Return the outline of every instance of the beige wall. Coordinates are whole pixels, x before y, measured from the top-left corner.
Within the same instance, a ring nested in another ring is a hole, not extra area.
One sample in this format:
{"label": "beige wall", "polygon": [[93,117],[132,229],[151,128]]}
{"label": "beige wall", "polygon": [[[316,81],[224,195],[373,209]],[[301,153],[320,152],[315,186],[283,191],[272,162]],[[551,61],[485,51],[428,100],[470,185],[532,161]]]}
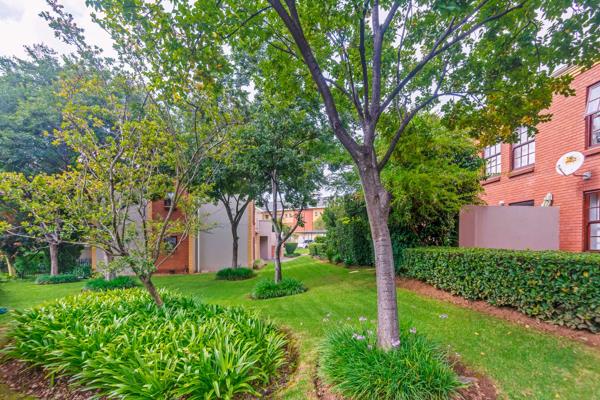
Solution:
{"label": "beige wall", "polygon": [[[194,248],[196,254],[196,268],[194,272],[208,272],[217,271],[225,267],[231,267],[232,251],[232,240],[230,224],[224,207],[220,203],[216,205],[207,204],[201,207],[200,212],[204,221],[202,222],[212,227],[206,232],[199,232],[195,239]],[[249,237],[250,229],[249,225],[250,219],[246,211],[239,224],[238,229],[239,242],[238,253],[238,261],[241,266],[248,266],[249,260]]]}
{"label": "beige wall", "polygon": [[545,250],[557,250],[559,246],[559,207],[499,206],[468,206],[461,209],[459,224],[459,247],[468,247],[518,249]]}

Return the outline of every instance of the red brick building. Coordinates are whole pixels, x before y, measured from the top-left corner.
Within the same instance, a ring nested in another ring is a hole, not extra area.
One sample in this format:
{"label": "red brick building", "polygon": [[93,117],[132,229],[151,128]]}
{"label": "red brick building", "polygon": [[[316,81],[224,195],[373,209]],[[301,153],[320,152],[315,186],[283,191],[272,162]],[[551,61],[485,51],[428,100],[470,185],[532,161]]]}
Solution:
{"label": "red brick building", "polygon": [[[575,96],[565,97],[559,95],[555,97],[549,111],[552,115],[552,121],[538,125],[539,133],[531,139],[525,132],[519,132],[519,142],[512,144],[500,144],[486,148],[484,154],[488,179],[483,182],[485,193],[481,196],[488,205],[531,205],[540,206],[545,200],[553,206],[559,207],[559,246],[561,250],[574,251],[591,251],[600,250],[600,63],[584,72],[577,68],[566,68],[558,74],[571,74],[574,78],[571,86],[575,92]],[[582,152],[586,159],[575,175],[562,176],[556,172],[556,162],[561,156],[570,151]],[[583,178],[584,172],[592,174]]]}

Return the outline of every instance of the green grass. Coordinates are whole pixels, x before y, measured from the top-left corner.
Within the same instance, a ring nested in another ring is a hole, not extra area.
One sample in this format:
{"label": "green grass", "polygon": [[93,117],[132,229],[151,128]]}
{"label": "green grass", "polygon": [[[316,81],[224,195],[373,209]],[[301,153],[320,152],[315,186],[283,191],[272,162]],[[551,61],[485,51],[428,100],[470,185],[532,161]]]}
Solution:
{"label": "green grass", "polygon": [[[600,400],[600,352],[575,342],[539,332],[447,303],[423,297],[400,288],[397,295],[401,320],[409,320],[418,331],[459,354],[463,362],[494,379],[504,398],[512,399],[546,399]],[[315,352],[327,329],[349,318],[356,321],[361,315],[374,320],[376,313],[376,295],[373,269],[352,270],[317,262],[307,257],[301,257],[283,264],[283,275],[301,280],[310,290],[293,296],[258,301],[248,298],[256,281],[215,281],[214,274],[162,276],[155,278],[157,285],[197,296],[204,301],[226,305],[243,305],[254,309],[291,329],[298,339],[301,354],[299,371],[291,384],[282,397],[290,399],[301,399],[311,396]],[[6,282],[0,295],[0,306],[22,309],[50,299],[77,292],[82,288],[84,282],[47,286],[18,282]],[[272,266],[258,272],[258,279],[272,277]],[[0,324],[6,326],[11,317],[0,316]]]}

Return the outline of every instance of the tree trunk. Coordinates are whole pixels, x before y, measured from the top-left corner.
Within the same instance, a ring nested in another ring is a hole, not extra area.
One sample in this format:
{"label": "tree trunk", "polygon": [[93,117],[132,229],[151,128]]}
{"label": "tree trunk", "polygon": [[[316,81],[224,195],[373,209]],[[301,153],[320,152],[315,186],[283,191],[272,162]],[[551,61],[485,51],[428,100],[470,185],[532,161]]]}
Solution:
{"label": "tree trunk", "polygon": [[275,283],[277,283],[281,282],[282,278],[281,257],[281,252],[282,244],[280,240],[278,239],[275,251],[275,268],[274,279]]}
{"label": "tree trunk", "polygon": [[399,332],[398,313],[395,282],[395,273],[391,239],[388,224],[388,219],[390,208],[390,194],[386,191],[381,182],[379,173],[375,162],[364,162],[359,167],[371,232],[375,257],[377,296],[378,327],[377,332],[379,346],[384,349],[399,346]]}
{"label": "tree trunk", "polygon": [[232,233],[232,263],[231,267],[234,268],[238,268],[239,264],[238,263],[238,247],[239,237],[237,233],[238,228],[237,224],[232,223],[231,225]]}
{"label": "tree trunk", "polygon": [[53,275],[58,275],[59,270],[58,265],[58,244],[54,243],[50,243],[49,245],[50,261],[50,274]]}
{"label": "tree trunk", "polygon": [[13,277],[17,274],[16,273],[8,255],[4,255],[7,266],[9,276]]}
{"label": "tree trunk", "polygon": [[116,278],[116,272],[109,269],[110,265],[114,258],[112,254],[106,253],[106,256],[107,268],[104,272],[104,276],[106,281]]}
{"label": "tree trunk", "polygon": [[140,277],[140,279],[143,284],[158,307],[163,307],[164,304],[161,297],[153,283],[151,279],[151,277],[147,277],[143,278]]}

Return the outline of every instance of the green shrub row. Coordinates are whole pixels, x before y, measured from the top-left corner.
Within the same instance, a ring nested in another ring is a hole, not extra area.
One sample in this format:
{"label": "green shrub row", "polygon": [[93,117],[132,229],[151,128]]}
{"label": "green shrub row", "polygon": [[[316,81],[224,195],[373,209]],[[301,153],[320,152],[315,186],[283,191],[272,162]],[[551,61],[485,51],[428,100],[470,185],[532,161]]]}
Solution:
{"label": "green shrub row", "polygon": [[287,359],[288,337],[275,326],[242,309],[203,304],[192,298],[161,291],[165,306],[158,309],[144,289],[131,289],[97,292],[84,292],[79,295],[61,299],[17,314],[15,326],[10,334],[11,343],[3,350],[7,355],[44,368],[52,376],[69,376],[73,385],[99,391],[98,397],[141,399],[181,399],[196,400],[214,398],[241,398],[260,397],[261,391],[275,379]]}
{"label": "green shrub row", "polygon": [[57,275],[38,275],[34,283],[39,284],[59,284],[79,281],[81,279],[77,275],[71,274],[61,274]]}
{"label": "green shrub row", "polygon": [[311,256],[321,258],[325,258],[327,257],[326,250],[326,245],[323,243],[318,243],[314,242],[316,243],[311,243],[308,245],[309,253]]}
{"label": "green shrub row", "polygon": [[252,278],[255,274],[251,269],[242,267],[236,268],[226,268],[219,270],[216,274],[216,279],[221,280],[243,280]]}
{"label": "green shrub row", "polygon": [[415,400],[448,399],[455,398],[456,391],[463,386],[448,360],[444,351],[411,328],[403,327],[400,332],[400,342],[398,347],[385,351],[378,348],[374,327],[365,324],[360,327],[341,326],[328,333],[319,350],[319,374],[334,390],[349,399],[382,400]]}
{"label": "green shrub row", "polygon": [[480,299],[497,306],[511,306],[530,316],[568,327],[600,332],[600,255],[551,251],[517,251],[509,250],[431,247],[410,249],[404,251],[399,273],[427,282],[437,287],[469,299]]}
{"label": "green shrub row", "polygon": [[272,280],[262,280],[257,283],[251,295],[255,299],[264,299],[288,296],[305,292],[307,289],[301,281],[293,278],[284,278],[278,283],[276,283]]}
{"label": "green shrub row", "polygon": [[91,279],[87,281],[83,289],[93,291],[101,291],[117,289],[125,289],[137,287],[141,285],[139,281],[133,277],[129,276],[119,276],[109,280],[107,280],[101,277],[102,278]]}

